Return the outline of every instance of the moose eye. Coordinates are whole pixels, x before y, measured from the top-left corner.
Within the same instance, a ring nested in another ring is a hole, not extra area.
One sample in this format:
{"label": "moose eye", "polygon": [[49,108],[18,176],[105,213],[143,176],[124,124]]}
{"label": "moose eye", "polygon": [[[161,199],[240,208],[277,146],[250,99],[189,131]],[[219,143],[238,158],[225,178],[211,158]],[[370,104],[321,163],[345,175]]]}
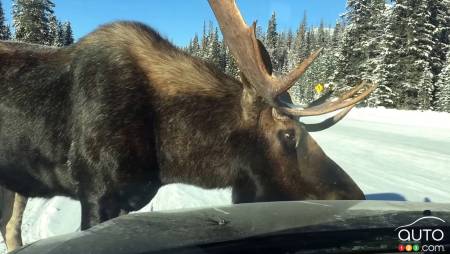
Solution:
{"label": "moose eye", "polygon": [[287,129],[289,130],[284,130],[279,132],[279,137],[281,142],[286,148],[291,149],[295,149],[296,144],[296,140],[295,131],[292,129]]}

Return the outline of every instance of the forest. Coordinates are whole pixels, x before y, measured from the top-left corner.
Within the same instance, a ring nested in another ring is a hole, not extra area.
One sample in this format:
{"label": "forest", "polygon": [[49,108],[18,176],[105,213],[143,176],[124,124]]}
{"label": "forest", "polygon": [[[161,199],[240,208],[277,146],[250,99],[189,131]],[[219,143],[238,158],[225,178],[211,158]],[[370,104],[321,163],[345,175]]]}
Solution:
{"label": "forest", "polygon": [[[319,95],[315,87],[321,83],[325,88],[339,91],[349,89],[362,80],[368,80],[378,85],[377,89],[366,102],[364,106],[416,110],[450,111],[450,0],[347,0],[346,11],[334,25],[326,25],[322,22],[319,26],[309,26],[307,14],[302,9],[297,12],[304,17],[295,30],[281,31],[277,30],[277,15],[273,13],[267,24],[267,30],[257,26],[257,36],[264,43],[272,58],[275,75],[286,73],[316,48],[323,48],[322,54],[289,92],[297,103],[307,103]],[[54,14],[54,3],[50,0],[31,1],[27,0],[13,0],[13,21],[11,25],[7,24],[0,2],[0,39],[22,41],[60,47],[74,43],[71,22],[60,22]],[[205,22],[203,26],[203,33],[199,35],[195,34],[188,45],[182,49],[197,57],[205,59],[230,75],[238,77],[239,71],[234,60],[228,51],[218,28],[209,23]]]}
{"label": "forest", "polygon": [[[305,103],[318,96],[314,88],[319,84],[324,84],[328,89],[345,90],[354,86],[362,80],[368,80],[377,84],[378,88],[367,101],[365,106],[415,110],[433,110],[450,112],[450,39],[450,0],[399,0],[395,1],[375,0],[348,0],[346,11],[334,26],[327,26],[322,22],[319,27],[308,26],[307,13],[303,13],[303,19],[295,31],[278,31],[276,13],[272,14],[265,32],[259,25],[256,32],[259,39],[263,42],[271,55],[275,73],[282,74],[287,72],[315,49],[323,48],[322,54],[289,92],[296,102]],[[202,35],[194,35],[186,50],[193,55],[205,59],[231,75],[238,76],[238,69],[234,60],[229,53],[222,39],[218,28],[205,22]]]}
{"label": "forest", "polygon": [[54,3],[50,0],[31,1],[27,0],[13,0],[13,20],[12,28],[6,21],[4,12],[0,1],[0,40],[11,40],[60,47],[72,44],[74,41],[71,24],[69,21],[60,22],[54,14]]}

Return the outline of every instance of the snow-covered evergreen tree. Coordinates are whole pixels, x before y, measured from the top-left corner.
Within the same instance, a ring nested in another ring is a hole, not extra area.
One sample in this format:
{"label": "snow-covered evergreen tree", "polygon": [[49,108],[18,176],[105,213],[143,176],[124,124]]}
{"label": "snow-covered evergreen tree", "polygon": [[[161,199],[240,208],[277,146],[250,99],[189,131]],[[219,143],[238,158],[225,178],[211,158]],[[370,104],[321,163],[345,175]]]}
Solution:
{"label": "snow-covered evergreen tree", "polygon": [[[226,72],[227,60],[226,50],[227,48],[226,43],[222,40],[223,41],[219,41],[219,68],[224,72]],[[219,34],[219,32],[216,33]]]}
{"label": "snow-covered evergreen tree", "polygon": [[344,16],[347,24],[343,37],[342,44],[339,53],[337,69],[334,75],[335,82],[347,86],[354,86],[359,80],[370,79],[374,79],[377,59],[380,54],[379,44],[380,38],[383,33],[382,27],[385,25],[381,23],[385,7],[385,0],[347,0],[347,12]]}
{"label": "snow-covered evergreen tree", "polygon": [[280,37],[278,33],[277,28],[276,14],[277,13],[273,12],[268,22],[267,31],[265,35],[265,37],[264,44],[266,48],[272,59],[272,63],[274,71],[277,72],[281,71],[281,70],[283,66],[283,59],[281,59],[283,56],[283,49],[280,47],[278,47]]}
{"label": "snow-covered evergreen tree", "polygon": [[196,33],[194,37],[190,42],[190,43],[188,47],[188,52],[192,55],[197,57],[201,57],[201,51],[199,41],[198,35]]}
{"label": "snow-covered evergreen tree", "polygon": [[337,22],[333,30],[331,40],[331,46],[334,50],[338,50],[339,47],[342,39],[343,28],[340,22]]}
{"label": "snow-covered evergreen tree", "polygon": [[[408,94],[405,97],[404,106],[411,109],[418,109],[425,110],[430,109],[432,96],[434,88],[432,81],[433,77],[431,70],[431,63],[432,59],[430,58],[432,50],[435,46],[433,39],[434,32],[436,28],[433,24],[430,23],[431,14],[428,10],[427,2],[430,0],[416,0],[408,2],[410,3],[412,12],[409,18],[410,28],[411,32],[409,40],[407,61],[408,60],[406,81],[403,84],[402,90],[412,92],[413,97]],[[417,96],[415,94],[417,90]]]}
{"label": "snow-covered evergreen tree", "polygon": [[317,39],[317,45],[320,47],[325,47],[328,41],[328,34],[326,33],[324,24],[323,20],[321,20],[320,25],[317,31],[318,32]]}
{"label": "snow-covered evergreen tree", "polygon": [[62,31],[63,45],[66,46],[70,45],[74,43],[73,32],[72,33],[71,23],[68,21],[67,21],[62,24]]}
{"label": "snow-covered evergreen tree", "polygon": [[276,18],[276,14],[277,13],[273,12],[271,17],[269,21],[268,22],[268,26],[265,41],[265,46],[272,49],[276,48],[278,39],[277,26]]}
{"label": "snow-covered evergreen tree", "polygon": [[[287,62],[283,70],[283,73],[287,73],[290,70],[296,67],[307,55],[308,54],[306,44],[307,19],[307,15],[305,11],[303,17],[303,18],[298,27],[291,46],[287,54]],[[298,102],[300,101],[303,94],[303,88],[298,80],[292,88],[289,91],[294,100]]]}
{"label": "snow-covered evergreen tree", "polygon": [[203,24],[203,30],[201,38],[200,53],[201,58],[204,58],[206,49],[208,44],[208,38],[206,28],[206,20]]}
{"label": "snow-covered evergreen tree", "polygon": [[293,38],[292,30],[290,29],[289,29],[286,36],[286,40],[285,44],[287,48],[288,52],[290,50],[292,46]]}
{"label": "snow-covered evergreen tree", "polygon": [[211,63],[222,69],[225,69],[220,66],[221,60],[221,46],[219,40],[218,30],[216,27],[215,30],[210,32],[212,33],[209,36],[209,43],[207,47],[206,59]]}
{"label": "snow-covered evergreen tree", "polygon": [[305,45],[306,55],[307,56],[314,50],[318,48],[317,38],[316,33],[313,28],[311,28],[307,31],[306,36],[306,41]]}
{"label": "snow-covered evergreen tree", "polygon": [[[377,105],[407,109],[429,109],[431,105],[432,95],[434,89],[433,80],[433,74],[431,70],[431,52],[435,45],[433,39],[433,35],[435,28],[430,22],[430,13],[427,9],[427,0],[397,0],[388,15],[386,30],[383,37],[382,44],[383,53],[381,63],[378,67],[380,71],[379,80],[380,88],[373,94],[379,98]],[[390,99],[385,97],[390,95]]]}
{"label": "snow-covered evergreen tree", "polygon": [[[54,46],[60,47],[65,46],[64,29],[63,23],[59,21],[58,20],[57,27],[57,36],[54,41]],[[73,37],[72,40],[73,42]]]}
{"label": "snow-covered evergreen tree", "polygon": [[13,0],[13,24],[15,31],[15,39],[20,41],[43,44],[50,44],[49,39],[50,32],[49,29],[49,18],[53,13],[54,3],[50,0]]}
{"label": "snow-covered evergreen tree", "polygon": [[284,32],[280,32],[282,33],[278,33],[279,35],[277,39],[277,46],[272,52],[272,56],[271,54],[272,59],[276,59],[271,61],[276,63],[275,64],[273,63],[274,72],[277,74],[280,74],[287,68],[288,64],[288,60],[287,60],[289,48],[288,44],[288,34]]}
{"label": "snow-covered evergreen tree", "polygon": [[234,58],[231,54],[228,48],[227,47],[225,52],[226,60],[226,68],[225,66],[226,72],[227,74],[236,78],[240,77],[239,76],[239,71],[236,60]]}
{"label": "snow-covered evergreen tree", "polygon": [[[439,75],[444,67],[446,62],[446,55],[449,50],[450,46],[450,0],[428,0],[428,11],[430,14],[430,22],[435,28],[433,35],[434,46],[431,52],[429,59],[432,75],[433,73],[433,82],[436,83]],[[434,86],[434,89],[432,93],[432,101],[437,103],[437,95],[440,91],[439,90],[440,86]],[[438,107],[440,105],[433,104],[434,107]]]}
{"label": "snow-covered evergreen tree", "polygon": [[9,40],[11,36],[10,30],[5,18],[1,2],[0,3],[0,40]]}
{"label": "snow-covered evergreen tree", "polygon": [[64,46],[63,30],[62,25],[57,19],[55,15],[51,14],[49,17],[49,31],[48,44],[51,45],[59,47]]}
{"label": "snow-covered evergreen tree", "polygon": [[406,6],[402,4],[397,4],[386,11],[385,15],[386,23],[386,27],[381,42],[381,59],[379,64],[377,67],[377,80],[378,88],[373,93],[371,97],[370,105],[375,106],[382,106],[390,108],[396,108],[400,104],[399,99],[402,92],[401,89],[402,75],[404,63],[404,58],[407,54],[406,45],[407,38],[406,33],[408,25],[407,20],[404,18],[408,16],[408,11]]}
{"label": "snow-covered evergreen tree", "polygon": [[436,88],[437,86],[439,88],[439,92],[437,94],[437,99],[435,104],[435,108],[438,110],[448,112],[450,113],[450,51],[447,55],[447,61],[438,77],[436,84]]}

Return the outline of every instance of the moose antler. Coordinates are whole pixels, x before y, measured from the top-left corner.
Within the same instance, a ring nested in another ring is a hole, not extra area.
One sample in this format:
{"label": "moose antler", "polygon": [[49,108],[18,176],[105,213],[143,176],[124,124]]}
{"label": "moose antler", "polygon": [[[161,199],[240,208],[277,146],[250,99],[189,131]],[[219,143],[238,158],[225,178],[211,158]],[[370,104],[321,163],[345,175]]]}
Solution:
{"label": "moose antler", "polygon": [[[348,108],[344,111],[348,112],[350,107],[361,101],[371,93],[377,87],[372,85],[355,97],[354,96],[364,87],[368,85],[364,82],[350,91],[334,101],[325,101],[321,104],[307,107],[296,106],[292,107],[287,107],[285,103],[279,100],[278,96],[294,85],[297,79],[301,76],[320,53],[321,49],[315,51],[298,65],[297,67],[284,77],[278,78],[268,73],[261,55],[260,46],[256,37],[256,21],[250,28],[244,21],[234,0],[208,0],[211,7],[218,21],[226,43],[235,59],[241,71],[247,80],[256,90],[259,95],[266,99],[267,102],[285,114],[293,116],[308,116],[319,115],[335,111],[344,108]],[[341,113],[335,117],[338,122],[343,117],[337,117],[345,114]]]}
{"label": "moose antler", "polygon": [[256,28],[256,22],[254,22],[252,27],[248,27],[242,17],[239,10],[236,5],[234,0],[209,0],[209,3],[213,10],[218,21],[226,43],[237,62],[240,69],[244,74],[246,78],[257,90],[260,95],[268,100],[269,103],[275,104],[274,98],[290,88],[301,75],[305,72],[307,68],[319,54],[320,50],[316,51],[312,54],[288,75],[282,79],[278,79],[273,76],[268,74],[264,65],[263,59],[259,51],[259,47],[255,32]]}

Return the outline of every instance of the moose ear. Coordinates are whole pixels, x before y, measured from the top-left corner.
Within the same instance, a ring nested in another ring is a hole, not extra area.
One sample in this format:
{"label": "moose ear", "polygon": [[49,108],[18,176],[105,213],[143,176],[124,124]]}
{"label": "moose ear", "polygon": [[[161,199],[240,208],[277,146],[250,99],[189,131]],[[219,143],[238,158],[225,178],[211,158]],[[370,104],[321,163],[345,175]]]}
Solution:
{"label": "moose ear", "polygon": [[260,53],[260,54],[262,57],[263,62],[268,74],[271,75],[272,75],[273,71],[273,66],[271,60],[271,58],[268,52],[262,42],[259,39],[257,40]]}
{"label": "moose ear", "polygon": [[[259,51],[261,56],[262,56],[262,59],[267,72],[270,75],[272,75],[273,71],[273,66],[271,60],[271,58],[267,50],[263,44],[259,39],[257,39]],[[248,79],[246,78],[242,72],[240,72],[240,74],[241,82],[247,87],[252,87],[249,83]]]}

